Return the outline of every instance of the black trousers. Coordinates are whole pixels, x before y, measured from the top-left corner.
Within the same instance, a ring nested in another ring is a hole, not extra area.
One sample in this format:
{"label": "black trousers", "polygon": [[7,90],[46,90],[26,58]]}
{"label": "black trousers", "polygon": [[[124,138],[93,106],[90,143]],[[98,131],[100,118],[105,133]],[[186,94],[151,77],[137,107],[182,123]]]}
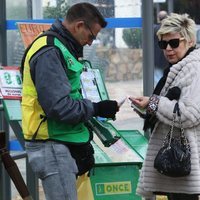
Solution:
{"label": "black trousers", "polygon": [[196,194],[180,194],[176,193],[178,194],[173,193],[171,194],[167,194],[168,200],[198,200],[199,199],[198,196],[200,195]]}

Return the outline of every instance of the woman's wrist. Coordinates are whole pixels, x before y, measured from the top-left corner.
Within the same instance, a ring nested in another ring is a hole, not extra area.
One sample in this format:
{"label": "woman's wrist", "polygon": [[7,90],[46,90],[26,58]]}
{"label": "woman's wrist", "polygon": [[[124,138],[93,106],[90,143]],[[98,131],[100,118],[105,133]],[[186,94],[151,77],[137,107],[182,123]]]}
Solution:
{"label": "woman's wrist", "polygon": [[158,107],[159,99],[160,101],[160,96],[154,94],[149,98],[149,102],[147,108],[147,113],[153,115],[155,115],[157,111]]}

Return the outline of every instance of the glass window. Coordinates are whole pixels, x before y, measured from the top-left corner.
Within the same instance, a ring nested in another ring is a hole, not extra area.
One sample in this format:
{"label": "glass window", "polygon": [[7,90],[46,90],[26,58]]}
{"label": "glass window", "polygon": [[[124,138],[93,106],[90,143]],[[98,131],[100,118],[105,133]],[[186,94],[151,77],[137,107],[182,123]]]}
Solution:
{"label": "glass window", "polygon": [[27,12],[30,12],[31,8],[31,1],[29,0],[19,0],[15,1],[11,0],[6,0],[6,14],[7,20],[11,19],[13,20],[22,19],[26,19],[30,18],[30,14]]}
{"label": "glass window", "polygon": [[[19,32],[17,31],[19,30],[11,30],[7,31],[7,65],[14,66],[19,66],[21,61],[22,56],[24,51],[24,49]],[[14,20],[27,19],[31,19],[32,7],[31,0],[19,0],[15,1],[11,0],[6,0],[6,16],[7,20]]]}

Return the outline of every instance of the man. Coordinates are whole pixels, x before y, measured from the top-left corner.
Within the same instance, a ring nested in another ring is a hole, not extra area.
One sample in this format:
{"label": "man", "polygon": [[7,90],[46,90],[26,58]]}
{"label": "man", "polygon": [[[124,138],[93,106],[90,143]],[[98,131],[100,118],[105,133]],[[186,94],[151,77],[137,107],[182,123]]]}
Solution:
{"label": "man", "polygon": [[167,12],[163,10],[162,10],[158,13],[157,17],[158,25],[157,23],[154,27],[154,58],[155,74],[154,79],[155,85],[156,85],[158,81],[159,81],[163,74],[164,69],[168,66],[168,63],[164,55],[162,50],[159,48],[158,43],[157,31],[159,30],[162,20],[166,18],[167,16]]}
{"label": "man", "polygon": [[92,5],[88,3],[78,3],[71,7],[68,11],[63,22],[58,20],[51,26],[50,30],[40,35],[30,46],[27,50],[22,61],[23,88],[22,105],[22,125],[24,137],[26,141],[26,149],[31,167],[38,177],[41,179],[45,194],[47,200],[77,200],[76,181],[76,177],[91,169],[94,163],[93,150],[90,142],[92,135],[84,124],[93,117],[97,116],[114,119],[116,113],[119,109],[118,105],[116,101],[107,100],[96,103],[92,103],[89,99],[83,99],[81,94],[80,77],[83,67],[80,61],[79,63],[79,58],[83,57],[83,45],[91,45],[99,32],[103,28],[107,25],[106,21],[97,9]]}

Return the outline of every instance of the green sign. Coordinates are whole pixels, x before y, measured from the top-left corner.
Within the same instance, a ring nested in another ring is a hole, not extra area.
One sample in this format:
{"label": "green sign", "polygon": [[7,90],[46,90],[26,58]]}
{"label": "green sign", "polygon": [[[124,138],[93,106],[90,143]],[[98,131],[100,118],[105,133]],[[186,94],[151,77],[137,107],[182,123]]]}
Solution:
{"label": "green sign", "polygon": [[124,181],[120,182],[114,182],[100,183],[96,183],[96,195],[105,195],[122,194],[127,194],[132,192],[132,188],[131,183],[130,181]]}
{"label": "green sign", "polygon": [[138,181],[139,175],[139,168],[135,163],[126,165],[125,163],[122,165],[116,163],[111,164],[111,163],[108,165],[104,165],[96,166],[90,176],[91,185],[94,197],[95,200],[141,200],[141,197],[137,196],[136,193],[136,189]]}

